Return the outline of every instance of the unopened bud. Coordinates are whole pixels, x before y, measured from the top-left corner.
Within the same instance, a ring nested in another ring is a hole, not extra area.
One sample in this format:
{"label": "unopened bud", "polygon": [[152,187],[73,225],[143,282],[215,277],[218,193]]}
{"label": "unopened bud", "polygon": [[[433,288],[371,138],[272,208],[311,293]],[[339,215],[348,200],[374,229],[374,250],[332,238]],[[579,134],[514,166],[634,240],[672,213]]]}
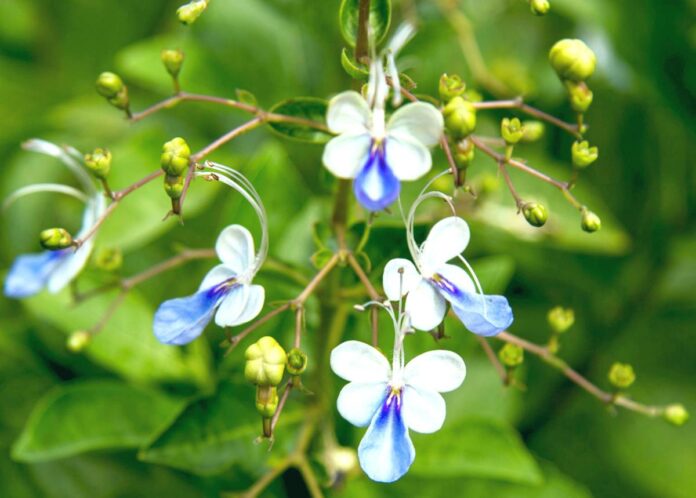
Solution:
{"label": "unopened bud", "polygon": [[123,261],[123,255],[120,249],[116,248],[100,248],[96,253],[94,259],[94,264],[98,269],[109,272],[113,272],[117,271],[121,268]]}
{"label": "unopened bud", "polygon": [[583,41],[576,39],[564,39],[557,42],[551,49],[549,53],[549,59],[552,67],[561,80],[570,80],[578,82],[583,81],[590,77],[594,72],[596,65],[596,57],[594,53]]}
{"label": "unopened bud", "polygon": [[504,118],[501,122],[501,135],[508,145],[513,145],[518,143],[524,136],[524,128],[521,122],[518,118]]}
{"label": "unopened bud", "polygon": [[536,202],[529,202],[522,207],[522,211],[525,218],[529,224],[536,227],[540,227],[544,225],[548,218],[548,213],[544,205]]}
{"label": "unopened bud", "polygon": [[90,344],[92,336],[89,332],[82,330],[71,333],[66,342],[66,346],[68,350],[74,353],[80,353]]}
{"label": "unopened bud", "polygon": [[169,176],[180,176],[187,170],[191,153],[190,149],[186,141],[182,137],[177,137],[163,144],[163,151],[161,155],[161,167]]}
{"label": "unopened bud", "polygon": [[595,162],[598,157],[598,149],[596,146],[590,147],[588,141],[575,141],[571,147],[573,165],[578,168],[584,168]]}
{"label": "unopened bud", "polygon": [[444,107],[443,112],[446,129],[455,140],[459,140],[466,137],[472,133],[476,126],[476,109],[472,103],[459,96],[454,98]]}
{"label": "unopened bud", "polygon": [[608,378],[612,385],[620,389],[625,389],[631,386],[635,380],[635,374],[632,366],[628,364],[617,363],[613,364],[609,371]]}
{"label": "unopened bud", "polygon": [[532,13],[538,16],[542,16],[548,13],[550,9],[550,4],[548,0],[530,0],[530,9]]}
{"label": "unopened bud", "polygon": [[569,308],[564,308],[560,306],[556,306],[549,311],[547,315],[547,320],[550,326],[555,333],[560,334],[566,332],[574,324],[575,318],[573,309]]}
{"label": "unopened bud", "polygon": [[689,414],[685,407],[681,404],[671,404],[666,407],[663,415],[665,419],[670,423],[676,426],[681,426],[685,424],[688,420]]}
{"label": "unopened bud", "polygon": [[591,233],[598,231],[601,227],[601,219],[594,213],[586,209],[582,211],[581,220],[581,226],[584,231]]}
{"label": "unopened bud", "polygon": [[510,367],[514,367],[519,366],[523,362],[524,358],[524,350],[519,346],[515,344],[510,343],[506,343],[500,350],[498,354],[500,360],[505,366]]}
{"label": "unopened bud", "polygon": [[107,149],[97,148],[91,153],[85,155],[84,160],[86,166],[94,176],[100,179],[106,179],[110,171],[112,159],[111,152]]}
{"label": "unopened bud", "polygon": [[358,467],[358,459],[357,452],[352,447],[336,447],[328,452],[328,458],[332,467],[335,471],[345,475],[350,473]]}
{"label": "unopened bud", "polygon": [[453,99],[453,98],[463,96],[466,90],[466,84],[461,79],[459,75],[451,75],[443,74],[439,81],[439,95],[441,100],[446,103]]}
{"label": "unopened bud", "polygon": [[103,72],[98,77],[96,81],[96,89],[99,94],[108,99],[116,97],[125,87],[124,83],[117,74],[110,72]]}
{"label": "unopened bud", "polygon": [[177,10],[177,16],[180,22],[186,25],[190,25],[195,22],[198,18],[205,10],[208,4],[208,0],[195,0],[181,6]]}
{"label": "unopened bud", "polygon": [[177,78],[182,66],[184,59],[184,54],[182,50],[176,49],[166,49],[161,51],[161,59],[167,71],[173,78]]}
{"label": "unopened bud", "polygon": [[183,192],[185,182],[185,178],[183,175],[179,176],[175,176],[165,175],[164,182],[164,189],[166,193],[172,200],[176,200],[180,198]]}
{"label": "unopened bud", "polygon": [[270,418],[275,414],[279,401],[276,387],[264,386],[258,386],[256,393],[256,409],[263,417]]}
{"label": "unopened bud", "polygon": [[455,162],[459,169],[466,169],[474,158],[475,154],[475,147],[472,141],[468,139],[464,139],[456,143],[453,152],[453,157]]}
{"label": "unopened bud", "polygon": [[290,375],[298,375],[302,374],[305,370],[307,365],[307,356],[304,352],[297,348],[293,348],[288,352],[287,357],[287,370]]}
{"label": "unopened bud", "polygon": [[539,121],[532,120],[530,121],[525,121],[522,123],[523,135],[521,141],[525,143],[529,143],[534,142],[542,138],[545,132],[545,126],[543,122]]}
{"label": "unopened bud", "polygon": [[66,230],[62,228],[52,228],[41,231],[39,236],[41,245],[46,249],[52,251],[65,249],[73,245],[73,239],[70,233]]}
{"label": "unopened bud", "polygon": [[285,350],[279,345],[275,339],[269,336],[264,336],[255,343],[248,347],[245,353],[246,362],[244,371],[245,377],[248,381],[259,386],[277,386],[282,380],[287,360],[287,356]]}
{"label": "unopened bud", "polygon": [[565,83],[569,96],[570,103],[573,110],[579,113],[583,113],[587,111],[593,102],[593,93],[589,88],[585,82],[576,82],[568,80]]}

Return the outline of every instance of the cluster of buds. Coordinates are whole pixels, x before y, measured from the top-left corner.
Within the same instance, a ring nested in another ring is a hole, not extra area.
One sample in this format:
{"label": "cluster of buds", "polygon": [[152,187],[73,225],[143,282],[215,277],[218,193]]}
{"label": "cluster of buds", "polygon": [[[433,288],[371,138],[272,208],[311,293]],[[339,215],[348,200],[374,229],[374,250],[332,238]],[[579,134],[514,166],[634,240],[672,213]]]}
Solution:
{"label": "cluster of buds", "polygon": [[529,0],[530,9],[533,14],[539,16],[544,16],[549,12],[550,8],[550,4],[548,0]]}
{"label": "cluster of buds", "polygon": [[40,232],[39,237],[41,246],[46,249],[52,251],[61,250],[70,247],[74,244],[73,238],[68,231],[62,228],[50,228]]}
{"label": "cluster of buds", "polygon": [[543,204],[536,202],[526,202],[521,209],[523,214],[527,222],[534,227],[540,227],[544,226],[548,219],[548,212],[546,208]]}
{"label": "cluster of buds", "polygon": [[617,362],[611,366],[608,375],[608,379],[613,386],[618,389],[627,389],[634,383],[636,376],[633,367],[629,364],[625,364]]}
{"label": "cluster of buds", "polygon": [[91,153],[89,153],[84,156],[84,163],[88,170],[97,178],[101,180],[106,180],[111,168],[112,156],[111,152],[107,149],[101,148],[97,148]]}
{"label": "cluster of buds", "polygon": [[552,353],[557,353],[560,347],[559,342],[560,335],[565,333],[572,327],[575,322],[575,317],[574,310],[570,308],[564,308],[561,306],[557,306],[548,311],[547,317],[547,321],[552,331],[552,333],[547,346]]}
{"label": "cluster of buds", "polygon": [[551,65],[565,86],[568,92],[571,106],[578,113],[585,113],[593,101],[593,94],[585,82],[594,72],[596,65],[596,57],[593,51],[583,42],[577,39],[563,39],[555,44],[550,50],[549,57]]}
{"label": "cluster of buds", "polygon": [[277,387],[282,381],[286,366],[288,362],[288,355],[275,339],[266,335],[247,348],[245,355],[246,362],[244,371],[245,379],[256,386],[256,409],[262,417],[263,425],[263,433],[265,437],[272,437],[271,420],[276,411],[279,401]]}
{"label": "cluster of buds", "polygon": [[189,166],[191,151],[186,141],[182,137],[177,137],[164,144],[161,156],[161,167],[165,173],[164,184],[164,190],[172,201],[173,211],[177,214],[179,200],[183,193],[186,173]]}
{"label": "cluster of buds", "polygon": [[439,83],[439,95],[443,105],[442,111],[446,130],[450,141],[450,146],[453,152],[453,158],[459,170],[459,185],[463,184],[466,170],[473,159],[475,150],[474,145],[468,138],[475,129],[477,121],[476,109],[473,103],[466,95],[466,85],[458,75],[452,75],[442,74]]}
{"label": "cluster of buds", "polygon": [[130,115],[128,89],[121,79],[117,74],[110,72],[103,72],[98,77],[96,81],[96,89],[99,94],[106,98],[108,102],[117,108],[123,110]]}
{"label": "cluster of buds", "polygon": [[190,25],[194,23],[207,8],[209,0],[194,0],[177,8],[177,16],[180,22],[185,25]]}
{"label": "cluster of buds", "polygon": [[590,146],[588,141],[577,141],[573,143],[571,150],[573,166],[580,169],[586,168],[598,159],[598,148],[595,146]]}

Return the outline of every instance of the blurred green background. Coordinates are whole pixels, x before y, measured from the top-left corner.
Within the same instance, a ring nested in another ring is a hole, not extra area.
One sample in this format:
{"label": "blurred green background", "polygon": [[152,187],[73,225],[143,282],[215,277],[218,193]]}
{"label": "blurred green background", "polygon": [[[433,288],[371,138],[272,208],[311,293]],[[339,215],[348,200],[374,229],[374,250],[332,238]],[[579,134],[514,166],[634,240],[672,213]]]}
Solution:
{"label": "blurred green background", "polygon": [[[541,343],[547,339],[546,310],[557,304],[574,307],[578,323],[563,337],[561,354],[581,372],[605,389],[607,368],[616,360],[633,363],[638,377],[629,394],[648,403],[683,402],[692,412],[696,407],[693,379],[696,372],[696,176],[693,172],[696,96],[696,3],[692,0],[552,0],[552,13],[534,18],[523,0],[466,0],[459,3],[471,20],[490,70],[535,106],[572,120],[561,86],[547,64],[546,51],[559,38],[580,37],[596,51],[600,63],[590,84],[595,94],[588,139],[600,148],[600,159],[582,177],[576,194],[603,218],[603,230],[591,236],[580,231],[578,216],[553,188],[513,174],[521,194],[549,205],[550,221],[542,231],[527,226],[502,186],[472,202],[460,193],[461,213],[472,222],[472,243],[466,252],[490,292],[506,292],[517,316],[511,332]],[[37,296],[21,304],[0,297],[0,494],[9,498],[199,497],[245,488],[290,447],[303,414],[303,397],[292,397],[273,452],[252,443],[261,426],[253,411],[253,388],[241,382],[242,349],[223,359],[217,347],[223,333],[211,326],[204,338],[182,350],[156,344],[150,329],[153,310],[163,299],[190,294],[212,262],[199,261],[150,281],[135,290],[83,356],[69,354],[64,345],[67,333],[94,325],[114,296],[109,294],[74,307],[66,294]],[[0,4],[0,196],[29,183],[73,180],[53,160],[19,150],[22,140],[37,136],[88,150],[101,145],[114,151],[113,186],[118,189],[156,169],[162,142],[183,135],[196,150],[244,120],[244,115],[204,104],[185,104],[131,126],[93,90],[96,74],[116,70],[128,83],[135,110],[167,96],[171,86],[158,58],[161,48],[180,47],[187,53],[181,80],[186,90],[231,96],[236,88],[252,91],[264,107],[297,95],[328,97],[350,86],[339,58],[343,45],[336,20],[339,0],[216,0],[193,28],[179,26],[174,14],[178,2],[159,0],[3,0]],[[328,495],[351,497],[455,494],[468,497],[687,498],[696,494],[695,424],[679,428],[629,412],[613,413],[537,359],[529,357],[518,375],[526,390],[504,389],[471,335],[452,322],[443,345],[461,353],[470,371],[462,388],[448,396],[448,419],[441,433],[413,437],[419,455],[411,472],[395,486],[375,485],[358,474],[345,477]],[[270,212],[271,255],[312,275],[310,225],[329,218],[332,184],[320,164],[321,145],[298,144],[261,129],[218,151],[211,158],[241,169],[254,181]],[[252,212],[235,196],[204,183],[193,186],[184,227],[171,220],[161,223],[169,202],[157,182],[125,201],[99,235],[98,246],[124,249],[123,275],[131,275],[172,255],[178,246],[210,247],[222,226],[239,221],[258,232]],[[403,66],[419,85],[417,92],[434,94],[440,73],[457,73],[472,81],[456,36],[433,1],[395,0],[394,19],[418,13],[420,33],[404,52]],[[36,233],[50,225],[78,229],[79,208],[73,200],[43,194],[17,203],[0,217],[0,270],[3,275],[17,254],[37,251]],[[561,178],[568,177],[571,139],[550,128],[542,142],[518,151],[540,169]],[[376,282],[387,259],[407,251],[397,216],[379,221],[368,246]],[[314,390],[322,377],[337,381],[322,394],[334,398],[340,384],[313,353],[325,330],[311,301],[307,340],[312,365],[307,387]],[[269,272],[260,274],[271,301],[292,298],[300,288],[297,283]],[[298,472],[290,470],[266,492],[267,496],[307,496]],[[495,164],[478,157],[468,177],[476,189],[495,178]],[[355,448],[362,433],[335,415],[338,442]],[[350,312],[344,336],[368,340],[367,318]],[[289,315],[263,329],[288,343],[292,326]],[[312,444],[312,462],[323,483],[325,439]],[[503,112],[480,115],[479,132],[494,134]],[[408,356],[436,345],[423,333],[409,341]],[[85,289],[111,277],[89,268],[79,283]],[[437,152],[436,170],[445,166]],[[343,274],[345,286],[357,283]]]}

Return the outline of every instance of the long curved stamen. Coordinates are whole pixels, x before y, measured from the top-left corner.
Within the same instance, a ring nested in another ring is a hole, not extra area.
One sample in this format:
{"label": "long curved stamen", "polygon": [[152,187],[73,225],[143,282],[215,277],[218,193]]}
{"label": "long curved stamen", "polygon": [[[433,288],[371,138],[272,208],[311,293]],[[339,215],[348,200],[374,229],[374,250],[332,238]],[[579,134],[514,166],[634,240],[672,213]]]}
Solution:
{"label": "long curved stamen", "polygon": [[487,315],[487,307],[485,298],[483,290],[479,280],[476,274],[471,266],[465,258],[460,254],[458,257],[466,267],[470,274],[475,284],[477,290],[481,298],[483,308],[483,312],[484,316]]}
{"label": "long curved stamen", "polygon": [[21,198],[32,194],[49,192],[52,193],[59,193],[67,195],[77,199],[86,204],[89,202],[90,198],[82,192],[72,187],[66,185],[49,183],[44,183],[42,184],[35,184],[20,188],[15,191],[7,197],[2,206],[3,209],[6,209],[15,202]]}
{"label": "long curved stamen", "polygon": [[97,190],[90,176],[82,165],[82,157],[81,153],[72,147],[64,146],[62,147],[47,141],[40,139],[30,139],[22,144],[23,148],[28,151],[37,152],[57,158],[71,171],[82,185],[84,189],[90,196],[96,194]]}

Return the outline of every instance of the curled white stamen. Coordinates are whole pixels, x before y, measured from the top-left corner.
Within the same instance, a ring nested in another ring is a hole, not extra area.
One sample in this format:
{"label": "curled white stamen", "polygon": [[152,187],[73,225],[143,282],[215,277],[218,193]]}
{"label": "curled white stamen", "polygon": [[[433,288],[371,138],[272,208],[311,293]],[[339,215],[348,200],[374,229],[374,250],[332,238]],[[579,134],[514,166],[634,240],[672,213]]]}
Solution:
{"label": "curled white stamen", "polygon": [[6,209],[20,198],[37,193],[43,193],[47,192],[64,194],[75,198],[86,204],[89,202],[90,198],[82,192],[72,187],[66,185],[49,183],[31,185],[18,189],[8,196],[6,200],[3,203],[2,208]]}
{"label": "curled white stamen", "polygon": [[47,141],[35,138],[26,141],[21,145],[25,150],[40,153],[54,157],[60,160],[76,177],[83,187],[86,193],[91,196],[98,193],[92,179],[82,165],[82,154],[74,148],[66,146],[62,147]]}

